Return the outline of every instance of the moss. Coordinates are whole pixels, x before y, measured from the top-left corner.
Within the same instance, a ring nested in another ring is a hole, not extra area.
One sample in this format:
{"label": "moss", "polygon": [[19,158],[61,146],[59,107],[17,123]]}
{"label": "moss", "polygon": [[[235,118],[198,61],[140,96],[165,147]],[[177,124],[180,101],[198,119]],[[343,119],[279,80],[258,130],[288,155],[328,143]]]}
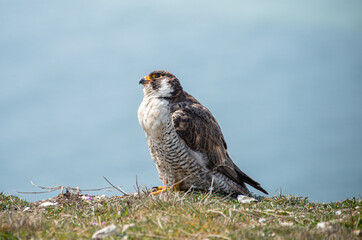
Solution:
{"label": "moss", "polygon": [[[0,239],[32,238],[59,239],[90,238],[94,232],[110,224],[115,224],[119,229],[118,238],[139,239],[163,238],[170,239],[238,239],[242,238],[253,239],[257,238],[264,239],[272,238],[295,239],[299,238],[314,239],[339,238],[348,239],[358,239],[354,231],[362,228],[361,206],[361,199],[355,198],[326,204],[311,202],[306,198],[293,196],[257,197],[260,201],[256,203],[242,204],[218,194],[211,194],[196,192],[191,193],[167,192],[167,193],[155,196],[145,193],[138,195],[117,197],[84,199],[78,196],[74,197],[71,201],[65,201],[63,196],[57,196],[53,200],[59,204],[49,207],[43,208],[38,205],[41,203],[29,203],[17,197],[0,194]],[[317,226],[321,222],[325,222],[324,228]],[[25,207],[30,207],[29,211],[22,212]]]}

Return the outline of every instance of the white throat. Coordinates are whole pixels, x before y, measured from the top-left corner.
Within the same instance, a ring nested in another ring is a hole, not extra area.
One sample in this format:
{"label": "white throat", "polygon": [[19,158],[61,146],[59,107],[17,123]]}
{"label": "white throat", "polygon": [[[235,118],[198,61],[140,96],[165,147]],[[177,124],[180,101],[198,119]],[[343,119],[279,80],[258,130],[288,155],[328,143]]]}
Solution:
{"label": "white throat", "polygon": [[172,92],[173,92],[173,90],[170,84],[165,80],[161,82],[161,87],[158,89],[157,94],[160,97],[170,97]]}

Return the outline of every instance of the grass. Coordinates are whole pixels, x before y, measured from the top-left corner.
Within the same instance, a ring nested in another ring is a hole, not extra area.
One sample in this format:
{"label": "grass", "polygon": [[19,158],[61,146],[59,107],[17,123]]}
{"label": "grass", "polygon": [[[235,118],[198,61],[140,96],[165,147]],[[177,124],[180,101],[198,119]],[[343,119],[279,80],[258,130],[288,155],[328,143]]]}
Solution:
{"label": "grass", "polygon": [[114,197],[83,197],[76,195],[60,195],[51,200],[59,204],[47,207],[39,207],[40,202],[30,203],[15,196],[0,194],[0,239],[89,239],[98,230],[112,224],[117,225],[118,233],[106,239],[254,239],[361,239],[362,219],[362,200],[355,198],[326,204],[311,202],[307,198],[291,196],[279,196],[263,198],[257,203],[241,204],[235,200],[216,194],[195,192],[191,193],[183,193],[175,191],[155,196],[145,193],[130,196]]}

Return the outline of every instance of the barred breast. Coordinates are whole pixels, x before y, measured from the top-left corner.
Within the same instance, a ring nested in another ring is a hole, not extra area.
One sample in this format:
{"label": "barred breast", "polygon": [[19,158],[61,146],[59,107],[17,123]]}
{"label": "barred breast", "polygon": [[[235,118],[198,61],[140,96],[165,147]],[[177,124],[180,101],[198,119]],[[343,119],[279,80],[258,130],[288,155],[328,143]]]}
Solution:
{"label": "barred breast", "polygon": [[178,135],[171,121],[169,104],[167,100],[150,97],[145,97],[138,110],[138,116],[140,124],[145,132],[152,159],[156,164],[160,180],[167,185],[171,185],[179,183],[180,190],[186,190],[192,187],[200,189],[209,189],[212,182],[215,189],[226,192],[231,192],[235,191],[231,185],[235,184],[223,175],[215,171],[209,170],[205,164],[207,160],[205,155],[191,150]]}
{"label": "barred breast", "polygon": [[[180,189],[185,190],[193,186],[199,188],[208,188],[210,183],[209,179],[205,173],[206,170],[201,161],[196,158],[197,153],[192,153],[193,151],[188,149],[183,140],[179,138],[171,122],[169,104],[167,100],[150,97],[145,97],[139,108],[138,113],[139,122],[145,132],[151,155],[157,167],[159,173],[159,177],[164,184],[172,185],[180,182]],[[198,182],[198,186],[194,184]],[[202,156],[197,157],[202,158]]]}

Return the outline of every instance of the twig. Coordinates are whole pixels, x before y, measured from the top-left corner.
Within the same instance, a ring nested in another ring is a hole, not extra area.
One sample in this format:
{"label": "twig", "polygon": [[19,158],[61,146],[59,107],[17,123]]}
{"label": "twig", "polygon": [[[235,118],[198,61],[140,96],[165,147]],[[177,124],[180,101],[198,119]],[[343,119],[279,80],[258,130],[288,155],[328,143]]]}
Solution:
{"label": "twig", "polygon": [[90,189],[80,190],[81,192],[86,191],[98,191],[106,189],[112,189],[112,187],[105,187],[101,188],[95,189]]}
{"label": "twig", "polygon": [[104,179],[114,188],[121,192],[125,195],[127,195],[127,192],[126,192],[122,189],[119,187],[114,186],[107,178],[103,176]]}
{"label": "twig", "polygon": [[208,237],[216,238],[221,239],[222,238],[223,239],[230,240],[231,238],[225,236],[214,234],[210,234],[212,235],[208,235]]}
{"label": "twig", "polygon": [[17,191],[18,193],[25,194],[39,194],[52,192],[60,189],[61,190],[61,194],[63,194],[64,190],[67,192],[68,191],[78,194],[81,192],[94,191],[98,191],[106,189],[114,189],[111,187],[106,187],[94,189],[83,189],[83,190],[78,187],[74,188],[68,186],[64,186],[46,187],[35,184],[31,181],[30,181],[33,186],[43,189],[47,189],[49,191],[37,192],[27,192]]}
{"label": "twig", "polygon": [[220,200],[223,201],[229,198],[230,198],[230,197],[232,194],[233,193],[229,193],[229,194],[225,196],[225,197]]}
{"label": "twig", "polygon": [[360,221],[360,216],[359,216],[357,221],[356,224],[355,228],[357,231],[358,224]]}
{"label": "twig", "polygon": [[50,189],[57,190],[61,188],[61,186],[51,187],[52,188],[46,187],[45,187],[38,185],[34,184],[31,180],[30,182],[31,184],[36,187],[43,189]]}
{"label": "twig", "polygon": [[138,183],[138,179],[136,174],[136,183],[137,193],[139,197],[140,195],[140,187]]}
{"label": "twig", "polygon": [[17,192],[23,194],[39,194],[52,192],[60,189],[63,189],[63,187],[61,186],[52,187],[48,188],[50,187],[45,187],[38,185],[34,184],[31,180],[30,182],[31,184],[36,187],[43,189],[49,189],[49,191],[39,192],[23,192],[19,191],[21,192],[17,191]]}
{"label": "twig", "polygon": [[187,195],[188,194],[193,190],[193,189],[191,186],[183,195],[180,200],[181,202]]}
{"label": "twig", "polygon": [[195,174],[193,173],[190,174],[184,178],[179,181],[175,183],[170,186],[170,189],[175,187],[176,186],[177,186],[185,180]]}
{"label": "twig", "polygon": [[16,203],[14,201],[12,197],[10,197],[10,201],[18,208],[19,211],[21,209],[19,205]]}
{"label": "twig", "polygon": [[39,194],[52,192],[57,190],[59,189],[55,189],[51,190],[42,192],[27,192],[17,191],[17,193],[24,194]]}
{"label": "twig", "polygon": [[200,202],[201,203],[202,201],[204,205],[205,204],[207,200],[208,200],[211,195],[213,190],[214,178],[213,176],[212,178],[211,185],[210,189],[206,195]]}
{"label": "twig", "polygon": [[208,212],[217,213],[221,215],[227,219],[231,219],[228,217],[223,213],[221,211],[209,209],[210,210],[205,211]]}

